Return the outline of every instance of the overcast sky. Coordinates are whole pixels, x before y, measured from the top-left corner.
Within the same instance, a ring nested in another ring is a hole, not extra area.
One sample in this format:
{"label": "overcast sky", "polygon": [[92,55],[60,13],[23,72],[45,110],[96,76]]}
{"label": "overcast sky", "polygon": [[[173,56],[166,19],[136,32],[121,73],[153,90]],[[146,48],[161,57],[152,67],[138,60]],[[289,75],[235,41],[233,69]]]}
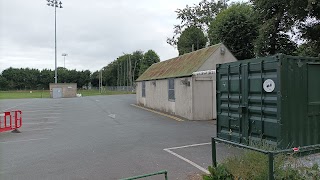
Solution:
{"label": "overcast sky", "polygon": [[[63,60],[62,53],[67,53],[65,66],[69,69],[85,70],[86,69],[93,71],[100,69],[124,53],[131,53],[136,50],[146,51],[152,49],[157,52],[161,60],[165,60],[174,57],[178,55],[178,51],[174,48],[166,43],[166,38],[173,36],[173,25],[179,23],[174,12],[177,8],[184,8],[187,4],[191,6],[201,0],[89,0],[85,1],[81,0],[62,0],[63,9],[57,9],[57,58],[58,66],[63,67]],[[0,0],[0,72],[9,67],[23,68],[54,69],[54,8],[46,5],[47,0]]]}

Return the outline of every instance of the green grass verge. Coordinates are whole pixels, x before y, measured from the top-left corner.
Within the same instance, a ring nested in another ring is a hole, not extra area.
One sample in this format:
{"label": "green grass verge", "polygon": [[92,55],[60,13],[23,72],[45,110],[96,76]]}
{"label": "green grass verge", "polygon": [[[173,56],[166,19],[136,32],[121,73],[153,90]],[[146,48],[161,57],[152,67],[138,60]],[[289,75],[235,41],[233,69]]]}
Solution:
{"label": "green grass verge", "polygon": [[[32,90],[32,93],[30,93],[30,90],[26,90],[28,91],[0,91],[0,99],[16,99],[35,98],[49,98],[50,96],[50,91],[48,90],[43,90],[45,91],[39,90]],[[116,91],[104,91],[101,93],[100,94],[99,90],[79,90],[76,92],[82,94],[82,96],[87,96],[106,95],[112,95],[129,94],[133,94],[132,92]]]}
{"label": "green grass verge", "polygon": [[49,98],[50,96],[50,91],[48,90],[43,90],[45,91],[39,90],[32,90],[32,94],[31,91],[27,90],[29,91],[0,91],[0,99],[16,99],[33,98]]}

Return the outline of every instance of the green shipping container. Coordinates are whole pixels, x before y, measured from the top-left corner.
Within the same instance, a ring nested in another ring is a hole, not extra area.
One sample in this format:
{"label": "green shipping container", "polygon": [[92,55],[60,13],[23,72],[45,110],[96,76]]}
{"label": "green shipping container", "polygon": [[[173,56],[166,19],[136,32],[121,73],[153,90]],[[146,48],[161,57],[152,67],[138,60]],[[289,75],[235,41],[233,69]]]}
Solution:
{"label": "green shipping container", "polygon": [[320,144],[320,58],[298,57],[279,54],[273,56],[241,61],[230,63],[217,65],[216,79],[217,95],[217,136],[222,139],[249,145],[252,142],[263,140],[279,149],[285,149],[289,148],[309,145]]}

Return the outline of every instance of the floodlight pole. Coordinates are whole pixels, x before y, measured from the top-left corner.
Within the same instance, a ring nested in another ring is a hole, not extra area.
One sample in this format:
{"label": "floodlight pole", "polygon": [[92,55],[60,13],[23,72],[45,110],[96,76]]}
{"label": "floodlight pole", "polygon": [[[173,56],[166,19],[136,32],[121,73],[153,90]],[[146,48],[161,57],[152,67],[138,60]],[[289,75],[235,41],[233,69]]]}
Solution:
{"label": "floodlight pole", "polygon": [[65,57],[69,55],[67,53],[63,53],[62,56],[64,56],[64,69],[65,67]]}
{"label": "floodlight pole", "polygon": [[56,31],[56,8],[64,8],[62,7],[62,3],[60,0],[58,3],[58,0],[47,0],[48,4],[47,2],[47,5],[50,6],[54,7],[55,11],[55,78],[54,76],[55,80],[55,84],[57,84],[57,46]]}

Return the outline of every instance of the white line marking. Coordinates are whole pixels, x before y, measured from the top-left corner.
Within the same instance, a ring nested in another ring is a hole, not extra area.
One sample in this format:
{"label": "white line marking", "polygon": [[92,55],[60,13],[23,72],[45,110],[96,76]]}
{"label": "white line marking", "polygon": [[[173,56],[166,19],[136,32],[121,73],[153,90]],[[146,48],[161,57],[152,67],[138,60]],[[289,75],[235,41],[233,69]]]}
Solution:
{"label": "white line marking", "polygon": [[5,111],[19,106],[26,104],[31,103],[30,101],[28,102],[22,103],[8,108],[3,110],[0,111]]}
{"label": "white line marking", "polygon": [[194,144],[182,146],[167,148],[163,150],[183,160],[188,163],[197,168],[203,172],[209,174],[209,171],[195,163],[188,159],[183,157],[180,155],[170,150],[179,149],[198,146],[208,145],[212,143],[210,142],[206,143],[204,143]]}
{"label": "white line marking", "polygon": [[45,119],[57,119],[60,117],[36,117],[38,118],[32,117],[34,118],[26,117],[28,118],[24,117],[21,119],[26,120],[33,120],[38,119],[36,120]]}
{"label": "white line marking", "polygon": [[178,149],[190,147],[198,146],[207,145],[211,144],[211,142],[207,143],[204,143],[196,144],[181,146],[177,147],[167,148],[165,149],[173,150],[174,149]]}
{"label": "white line marking", "polygon": [[40,114],[51,115],[49,114],[58,115],[62,113],[56,113],[54,112],[50,113],[42,112],[44,113],[39,112],[35,114],[38,114],[36,115]]}
{"label": "white line marking", "polygon": [[1,143],[9,143],[22,142],[34,141],[41,140],[45,140],[49,138],[39,138],[37,139],[30,139],[24,140],[10,141],[6,141],[0,142]]}
{"label": "white line marking", "polygon": [[[28,111],[30,110],[26,111],[22,111],[25,113],[28,112],[26,113],[35,112],[43,112],[50,111],[54,111],[55,110],[51,110],[47,109],[49,110],[32,110]],[[54,113],[55,112],[53,112],[53,113]]]}
{"label": "white line marking", "polygon": [[45,122],[31,123],[22,123],[26,125],[30,125],[43,124],[50,124],[57,123],[57,121],[52,121],[54,122]]}
{"label": "white line marking", "polygon": [[115,119],[116,115],[114,114],[109,114],[108,116],[114,119]]}
{"label": "white line marking", "polygon": [[195,163],[188,159],[183,157],[176,153],[175,153],[168,149],[165,149],[163,150],[181,159],[197,168],[203,172],[207,174],[209,174],[209,171]]}
{"label": "white line marking", "polygon": [[43,128],[41,129],[36,129],[26,130],[22,130],[23,132],[34,131],[48,130],[52,130],[54,128]]}

